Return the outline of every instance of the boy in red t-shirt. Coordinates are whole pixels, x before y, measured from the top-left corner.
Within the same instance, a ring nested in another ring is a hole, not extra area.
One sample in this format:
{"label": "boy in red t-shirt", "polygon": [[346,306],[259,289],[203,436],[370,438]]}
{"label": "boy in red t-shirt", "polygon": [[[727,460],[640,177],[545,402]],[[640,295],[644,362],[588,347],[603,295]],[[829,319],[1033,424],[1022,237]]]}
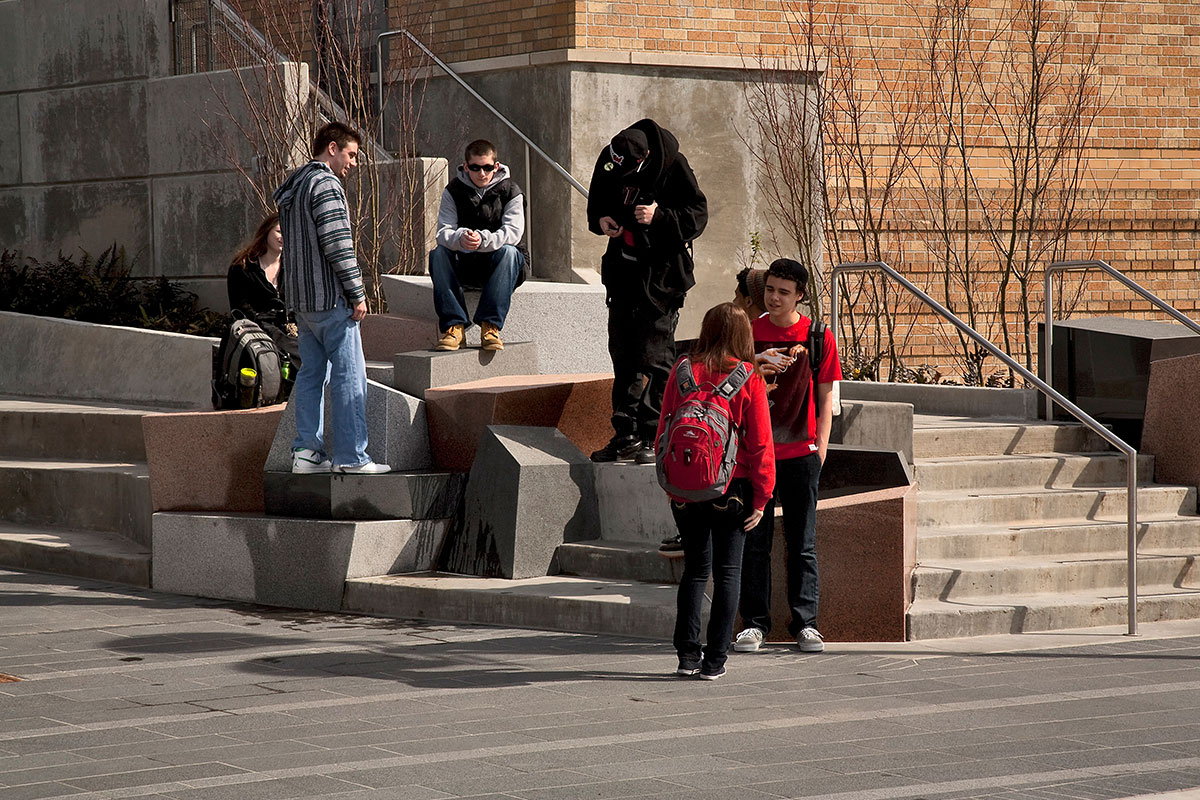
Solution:
{"label": "boy in red t-shirt", "polygon": [[790,632],[802,652],[822,652],[825,645],[816,627],[819,592],[815,529],[818,483],[831,429],[833,382],[842,378],[833,332],[825,330],[820,365],[811,365],[807,345],[812,321],[798,312],[808,284],[808,270],[796,260],[780,258],[768,268],[764,297],[767,313],[752,321],[756,358],[766,377],[776,462],[775,496],[767,505],[761,522],[746,538],[739,608],[746,627],[736,636],[733,648],[736,652],[753,652],[760,647],[770,629],[770,557],[774,535],[774,503],[782,504],[787,561],[788,600],[791,611]]}

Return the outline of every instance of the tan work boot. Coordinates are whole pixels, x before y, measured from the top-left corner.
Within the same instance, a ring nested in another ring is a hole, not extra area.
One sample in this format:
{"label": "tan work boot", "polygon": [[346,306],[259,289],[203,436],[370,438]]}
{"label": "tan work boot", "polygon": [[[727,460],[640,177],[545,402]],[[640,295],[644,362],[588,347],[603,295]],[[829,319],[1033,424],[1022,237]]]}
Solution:
{"label": "tan work boot", "polygon": [[441,334],[435,349],[442,351],[451,351],[459,349],[463,342],[465,337],[463,324],[453,325]]}
{"label": "tan work boot", "polygon": [[502,350],[504,346],[499,334],[500,329],[490,323],[484,322],[481,326],[481,349],[488,351],[497,351]]}

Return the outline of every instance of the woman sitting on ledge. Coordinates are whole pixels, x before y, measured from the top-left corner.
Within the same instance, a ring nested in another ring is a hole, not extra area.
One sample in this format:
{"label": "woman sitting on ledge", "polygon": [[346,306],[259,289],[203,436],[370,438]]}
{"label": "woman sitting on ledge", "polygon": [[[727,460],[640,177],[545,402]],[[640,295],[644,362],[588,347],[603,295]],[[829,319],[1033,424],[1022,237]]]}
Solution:
{"label": "woman sitting on ledge", "polygon": [[261,222],[250,242],[235,255],[228,270],[227,283],[230,310],[238,310],[268,333],[277,346],[287,355],[296,369],[300,363],[295,324],[289,317],[283,299],[280,282],[282,238],[278,214],[271,214]]}

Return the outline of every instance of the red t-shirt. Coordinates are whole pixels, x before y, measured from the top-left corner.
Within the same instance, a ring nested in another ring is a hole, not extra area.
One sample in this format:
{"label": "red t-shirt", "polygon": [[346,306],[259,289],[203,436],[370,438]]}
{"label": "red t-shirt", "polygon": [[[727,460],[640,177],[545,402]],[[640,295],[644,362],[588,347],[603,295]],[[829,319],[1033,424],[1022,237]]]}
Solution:
{"label": "red t-shirt", "polygon": [[[775,461],[765,385],[761,375],[753,372],[740,391],[729,403],[734,424],[739,428],[739,440],[736,463],[733,477],[749,478],[753,487],[753,500],[755,509],[762,510],[773,493],[775,478]],[[678,361],[671,371],[666,387],[655,442],[660,440],[667,422],[683,399],[679,391],[676,374]],[[721,373],[710,373],[702,363],[692,362],[693,377],[698,385],[719,384],[732,370]]]}
{"label": "red t-shirt", "polygon": [[[769,405],[776,459],[785,459],[801,457],[819,451],[816,442],[816,405],[812,389],[812,367],[806,345],[800,349],[794,362],[780,374],[767,376],[767,383],[775,386],[767,394]],[[772,323],[766,313],[752,322],[756,355],[773,347],[786,351],[797,344],[807,345],[811,320],[803,315],[793,326],[782,328]],[[821,384],[831,383],[842,378],[840,364],[832,331],[826,327],[821,364],[817,368],[817,382]]]}

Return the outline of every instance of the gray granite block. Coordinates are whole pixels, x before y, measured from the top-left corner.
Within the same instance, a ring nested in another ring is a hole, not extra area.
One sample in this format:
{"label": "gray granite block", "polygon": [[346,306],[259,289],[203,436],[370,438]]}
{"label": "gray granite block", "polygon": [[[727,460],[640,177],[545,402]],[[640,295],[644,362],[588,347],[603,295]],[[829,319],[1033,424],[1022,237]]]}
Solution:
{"label": "gray granite block", "polygon": [[397,353],[394,357],[394,367],[391,385],[398,390],[417,397],[424,397],[425,390],[499,376],[539,375],[538,345],[528,342],[506,342],[503,351],[485,351],[473,346],[453,351],[426,350]]}
{"label": "gray granite block", "polygon": [[561,432],[551,428],[507,426],[489,426],[481,437],[476,458],[469,475],[463,511],[444,549],[441,568],[452,573],[490,577],[526,578],[548,575],[557,546],[565,541],[589,540],[599,536],[591,462]]}
{"label": "gray granite block", "polygon": [[[538,371],[542,374],[561,374],[611,371],[611,362],[607,347],[607,308],[605,302],[605,288],[600,285],[529,280],[515,290],[503,330],[504,340],[532,342],[538,346]],[[390,313],[409,317],[428,318],[436,328],[436,315],[434,311],[432,281],[427,275],[387,275],[381,277]],[[467,344],[479,344],[479,327],[473,326],[467,330]],[[465,295],[469,311],[477,305],[479,292],[466,291]]]}
{"label": "gray granite block", "polygon": [[[374,462],[387,464],[395,470],[424,470],[432,466],[424,401],[368,379],[367,401],[368,453]],[[290,403],[283,413],[265,465],[265,472],[291,470],[291,447],[296,434],[294,404]],[[324,413],[325,450],[332,453],[331,411],[327,392]]]}
{"label": "gray granite block", "polygon": [[154,588],[176,593],[314,610],[335,611],[340,609],[346,579],[431,569],[436,563],[449,523],[444,520],[338,521],[288,519],[236,514],[158,513],[154,515],[152,580]]}
{"label": "gray granite block", "polygon": [[670,508],[670,500],[658,483],[654,465],[641,465],[630,462],[594,464],[601,539],[609,540],[652,543],[656,546],[664,538],[678,532]]}
{"label": "gray granite block", "polygon": [[364,520],[391,519],[440,519],[455,516],[466,480],[465,474],[444,472],[395,472],[378,475],[361,475],[332,473],[314,474],[298,474],[267,471],[263,475],[265,508],[268,515],[317,519]]}

